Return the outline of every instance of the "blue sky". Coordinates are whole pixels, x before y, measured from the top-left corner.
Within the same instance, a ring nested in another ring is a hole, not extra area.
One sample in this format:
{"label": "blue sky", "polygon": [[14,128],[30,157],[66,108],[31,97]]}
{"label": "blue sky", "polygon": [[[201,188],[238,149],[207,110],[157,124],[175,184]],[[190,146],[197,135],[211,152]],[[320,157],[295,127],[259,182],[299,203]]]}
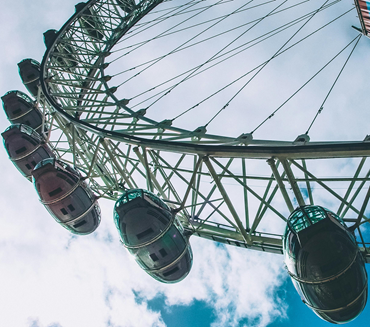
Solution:
{"label": "blue sky", "polygon": [[[194,255],[194,266],[187,279],[177,285],[163,285],[153,280],[143,272],[120,244],[112,219],[112,202],[101,201],[103,216],[101,225],[96,233],[82,238],[72,236],[55,223],[39,202],[32,185],[19,174],[8,159],[5,150],[0,150],[0,168],[2,179],[0,203],[2,209],[0,239],[0,326],[15,327],[83,327],[167,326],[171,327],[218,326],[329,326],[303,304],[284,270],[282,256],[267,254],[220,246],[206,240],[191,239]],[[59,29],[74,11],[75,0],[22,0],[16,1],[4,0],[0,14],[1,33],[0,41],[3,46],[0,67],[0,95],[15,89],[26,92],[19,78],[17,63],[25,58],[34,58],[40,62],[45,50],[42,33],[49,29]],[[346,326],[367,326],[370,315],[370,309],[368,305],[361,316]],[[351,126],[350,131],[340,130],[341,135],[357,138],[369,131]],[[369,58],[364,54],[366,50],[370,51],[370,44],[362,43],[358,62]],[[0,127],[3,131],[8,125],[4,113],[0,119]],[[353,81],[360,82],[357,71]]]}
{"label": "blue sky", "polygon": [[[301,302],[299,297],[291,281],[287,279],[277,290],[275,296],[288,305],[285,318],[279,318],[267,325],[269,327],[292,326],[309,327],[313,326],[322,327],[333,325],[324,321],[319,318]],[[190,306],[173,306],[169,309],[163,306],[163,297],[159,297],[149,302],[149,306],[155,310],[160,310],[164,321],[169,326],[183,327],[192,326],[209,326],[211,322],[215,319],[215,315],[213,309],[205,303],[201,301],[196,301]],[[367,326],[370,313],[369,305],[367,306],[360,316],[350,323],[345,326]],[[248,319],[242,319],[237,326],[253,326]]]}

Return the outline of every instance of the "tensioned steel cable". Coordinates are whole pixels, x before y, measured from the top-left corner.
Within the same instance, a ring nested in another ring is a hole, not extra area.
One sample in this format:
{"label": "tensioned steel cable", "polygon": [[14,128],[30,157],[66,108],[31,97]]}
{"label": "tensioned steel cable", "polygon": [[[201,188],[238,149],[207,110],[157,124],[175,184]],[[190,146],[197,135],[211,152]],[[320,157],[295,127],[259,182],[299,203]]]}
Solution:
{"label": "tensioned steel cable", "polygon": [[[240,76],[240,77],[229,83],[222,88],[213,93],[199,102],[193,106],[184,111],[173,119],[173,120],[178,118],[194,109],[198,106],[211,98],[220,92],[224,90],[237,82],[256,70],[262,66],[267,62],[265,61],[244,74]],[[322,26],[316,30],[304,37],[300,40],[293,44],[289,47],[280,52],[275,58],[286,52],[303,41],[307,39],[330,24],[352,11],[355,8],[351,8],[351,9],[342,14],[328,23]]]}
{"label": "tensioned steel cable", "polygon": [[[140,74],[144,71],[148,69],[157,63],[173,53],[177,50],[181,48],[185,45],[190,42],[216,25],[220,23],[224,20],[229,17],[235,12],[246,6],[254,0],[250,0],[250,1],[244,4],[232,13],[231,13],[225,17],[224,17],[215,23],[205,29],[186,41],[174,49],[172,51],[161,57],[157,60],[146,67],[134,75],[118,85],[119,88],[121,86],[136,76]],[[202,13],[207,10],[208,10],[213,6],[211,6],[206,9],[205,10],[200,12],[193,16],[189,17],[186,21],[187,21]],[[185,21],[180,23],[175,25],[174,27],[176,27],[183,23]],[[166,31],[173,29],[171,28]],[[164,33],[164,32],[160,34],[158,35],[160,35]],[[157,36],[153,38],[154,40]],[[223,0],[218,1],[219,2]]]}
{"label": "tensioned steel cable", "polygon": [[[194,2],[196,0],[192,0],[185,4],[180,5],[171,8],[171,15],[166,16],[166,13],[150,21],[146,21],[141,23],[139,22],[132,27],[128,33],[123,36],[116,44],[119,44],[149,29],[158,24],[163,22],[168,19],[185,14],[186,14],[203,9],[208,6],[201,7],[193,9],[181,11],[177,13],[172,13],[175,9],[179,9],[189,5],[193,6],[205,1],[206,0],[202,0]],[[235,0],[223,0],[218,4],[221,5]],[[151,11],[145,15],[146,17],[152,13],[154,13]],[[150,24],[153,23],[152,25],[147,27],[144,29],[145,26]],[[163,11],[167,9],[161,10]],[[275,1],[277,0],[272,0]],[[162,1],[165,2],[167,1]]]}
{"label": "tensioned steel cable", "polygon": [[281,46],[269,60],[265,62],[249,80],[236,92],[220,110],[209,120],[205,126],[208,126],[221,112],[227,108],[230,104],[245,88],[273,59],[277,56],[294,37],[303,29],[320,10],[320,9],[324,7],[325,5],[329,0],[327,0],[300,28]]}
{"label": "tensioned steel cable", "polygon": [[[191,6],[189,7],[196,5],[204,0],[197,1],[193,0],[186,3],[172,8],[172,9],[168,15],[164,14],[163,15],[158,17],[154,20],[147,22],[136,24],[133,28],[118,41],[117,44],[119,44],[147,30],[152,28],[158,24],[172,17],[182,14],[180,13],[184,11],[188,8],[184,8],[182,7]],[[176,10],[182,9],[180,8],[184,9],[176,13]],[[150,24],[152,25],[148,26],[146,26]],[[139,26],[137,27],[135,29],[135,26]]]}
{"label": "tensioned steel cable", "polygon": [[[175,51],[171,52],[171,54],[174,54],[200,44],[228,33],[236,30],[250,24],[257,22],[261,18],[253,19],[253,20],[243,24],[241,24],[236,27],[229,29],[217,34],[211,36],[204,39],[183,47]],[[111,76],[113,77],[125,73],[146,65],[161,58],[162,56],[147,61],[125,70],[119,72]],[[162,36],[157,38],[157,39],[175,34],[175,33],[182,32],[190,28],[202,25],[203,22],[166,34]],[[305,0],[303,1],[278,11],[272,14],[271,16],[293,8],[297,6],[302,5],[309,0]],[[277,0],[273,0],[257,5],[261,6]],[[128,48],[145,42],[147,41],[142,41],[142,42],[132,45],[125,47]],[[342,0],[337,0],[329,5],[331,5],[339,2]],[[253,9],[257,6],[253,6],[246,9]],[[310,15],[310,13],[300,16],[302,17]],[[207,21],[209,22],[214,20],[214,19]],[[220,17],[225,17],[224,15]],[[219,55],[222,56],[224,55]]]}
{"label": "tensioned steel cable", "polygon": [[[148,43],[158,38],[162,35],[172,30],[197,16],[215,6],[219,3],[220,3],[225,0],[219,0],[218,2],[207,7],[202,10],[178,23],[173,26],[172,26],[158,35],[148,40],[144,43],[139,45],[133,49],[125,53],[114,60],[112,62],[119,60],[119,59],[128,54],[134,51]],[[125,81],[125,82],[119,85],[118,87],[126,82],[128,81]],[[176,14],[174,14],[174,16],[178,15],[178,13]],[[254,0],[250,0],[252,1]]]}
{"label": "tensioned steel cable", "polygon": [[323,111],[324,107],[324,105],[326,102],[333,89],[342,73],[352,55],[360,40],[362,36],[362,34],[361,33],[358,37],[358,39],[350,53],[346,60],[337,76],[330,89],[322,103],[320,107],[308,128],[305,134],[308,135],[308,134],[310,130],[317,118],[319,114]]}
{"label": "tensioned steel cable", "polygon": [[[242,44],[212,59],[214,61],[223,57],[241,48],[242,49],[229,56],[198,72],[192,75],[189,79],[194,77],[224,62],[262,42],[269,39],[277,34],[282,32],[307,18],[307,17],[313,13],[309,13],[302,16],[287,23],[256,38]],[[158,87],[168,83],[198,68],[198,65],[159,84],[130,98],[131,100],[136,98],[144,94],[152,91]],[[322,29],[326,27],[350,12],[354,9],[352,7],[351,9],[340,15],[317,29],[312,33],[290,46],[287,50],[298,44],[309,37],[313,35]],[[134,105],[133,108],[169,90],[173,86],[169,86],[171,87],[166,88]],[[246,74],[245,73],[242,77],[247,75],[252,72],[259,67],[265,63],[262,63]],[[287,51],[284,49],[279,55]],[[256,42],[251,45],[247,46],[249,44],[253,42]],[[212,96],[218,93],[216,91]],[[226,85],[229,86],[233,84],[233,83]],[[220,89],[221,92],[224,88]]]}
{"label": "tensioned steel cable", "polygon": [[332,62],[360,36],[357,36],[351,41],[341,50],[328,62],[319,70],[308,80],[297,90],[275,110],[252,131],[251,134],[252,134],[258,129],[265,123],[274,116],[276,112],[277,112],[289,101],[300,91],[311,81],[321,72]]}
{"label": "tensioned steel cable", "polygon": [[[202,67],[212,60],[215,57],[221,53],[230,46],[243,36],[262,21],[268,17],[276,10],[289,0],[285,0],[258,21],[245,31],[243,32],[235,38],[206,61],[200,65],[197,69],[193,71],[183,79],[179,82],[174,85],[165,93],[153,102],[146,108],[148,108],[155,104],[157,102],[162,98],[168,94],[179,85],[188,79]],[[176,119],[179,117],[174,117],[172,121]]]}
{"label": "tensioned steel cable", "polygon": [[[223,15],[214,18],[203,21],[200,22],[171,32],[164,34],[162,34],[158,37],[155,38],[158,39],[172,35],[178,33],[203,25],[210,23],[219,19],[227,16],[228,15]],[[271,0],[264,2],[241,10],[235,13],[236,14],[242,13],[248,10],[254,9],[256,8],[272,2],[275,2],[277,0]],[[119,52],[130,48],[147,42],[148,40],[144,40],[134,44],[129,45],[119,49],[112,51],[112,53]],[[244,24],[238,26],[237,29],[241,27],[250,23],[251,22]],[[234,28],[221,33],[223,34],[229,31],[236,29],[236,28]],[[300,3],[300,4],[308,1],[310,0],[304,0],[304,1]],[[299,4],[294,4],[296,5],[294,5],[290,7],[296,6]]]}

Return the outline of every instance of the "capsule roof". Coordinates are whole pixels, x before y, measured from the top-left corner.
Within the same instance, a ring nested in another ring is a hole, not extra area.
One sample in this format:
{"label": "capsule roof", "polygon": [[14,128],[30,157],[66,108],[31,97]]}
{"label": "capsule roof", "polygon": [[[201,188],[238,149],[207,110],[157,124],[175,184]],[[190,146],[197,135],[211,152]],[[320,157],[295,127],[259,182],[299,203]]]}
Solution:
{"label": "capsule roof", "polygon": [[[52,177],[56,171],[57,174],[58,172],[63,173],[73,181],[68,180],[70,179],[63,178],[67,184],[71,185],[77,181],[82,178],[79,172],[66,163],[62,161],[55,158],[46,158],[38,163],[34,169],[32,174],[36,180],[42,175],[50,173]],[[49,187],[49,184],[44,186]],[[40,169],[44,167],[44,169]]]}
{"label": "capsule roof", "polygon": [[15,97],[20,98],[22,99],[26,102],[32,105],[34,105],[35,101],[31,99],[28,95],[18,90],[13,90],[5,93],[2,97],[3,102],[6,101],[7,98],[17,96]]}
{"label": "capsule roof", "polygon": [[344,222],[343,219],[338,216],[329,210],[323,207],[314,205],[304,206],[300,207],[293,211],[289,217],[285,234],[287,234],[290,230],[297,233],[318,222],[324,219],[330,215],[334,218],[341,224],[345,227],[347,227]]}
{"label": "capsule roof", "polygon": [[47,48],[48,48],[52,45],[55,40],[57,36],[58,31],[54,29],[50,29],[43,33],[44,39],[44,43],[46,47]]}
{"label": "capsule roof", "polygon": [[10,125],[2,134],[3,134],[8,131],[13,130],[18,130],[25,134],[32,136],[35,139],[42,141],[42,137],[37,133],[36,133],[34,129],[27,125],[23,124],[12,124],[14,125]]}
{"label": "capsule roof", "polygon": [[166,210],[170,211],[170,209],[159,197],[148,191],[143,189],[129,189],[131,190],[124,191],[121,196],[119,200],[116,202],[115,207],[118,207],[133,200],[137,198],[143,198],[143,200],[146,196],[148,198],[152,201],[158,206]]}

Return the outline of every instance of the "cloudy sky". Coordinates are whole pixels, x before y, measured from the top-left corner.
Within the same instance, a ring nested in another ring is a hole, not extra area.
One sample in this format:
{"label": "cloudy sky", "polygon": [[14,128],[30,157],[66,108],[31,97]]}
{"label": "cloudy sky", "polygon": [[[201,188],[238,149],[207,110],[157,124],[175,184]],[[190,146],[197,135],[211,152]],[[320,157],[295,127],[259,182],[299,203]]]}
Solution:
{"label": "cloudy sky", "polygon": [[[8,159],[5,150],[0,150],[1,191],[0,203],[2,209],[0,235],[0,326],[15,327],[97,327],[198,326],[328,326],[329,324],[319,319],[301,302],[284,270],[281,256],[231,248],[194,237],[191,241],[194,255],[194,264],[190,274],[183,282],[173,285],[165,285],[153,280],[141,270],[120,244],[112,219],[112,202],[100,201],[103,215],[99,229],[91,235],[82,237],[73,236],[54,222],[39,202],[32,185],[19,174]],[[17,89],[27,92],[19,79],[17,63],[26,57],[41,61],[45,49],[42,34],[50,28],[58,29],[74,11],[75,0],[21,0],[17,1],[3,0],[0,15],[0,41],[2,45],[0,68],[0,94]],[[368,324],[370,310],[368,306],[359,318],[347,326],[364,326]],[[3,131],[9,125],[4,114],[0,118],[0,127]],[[361,51],[370,51],[370,43],[361,42]],[[358,129],[353,128],[353,133],[345,132],[349,138],[357,136]],[[366,135],[367,131],[363,129],[360,134]],[[358,60],[367,58],[364,54]]]}

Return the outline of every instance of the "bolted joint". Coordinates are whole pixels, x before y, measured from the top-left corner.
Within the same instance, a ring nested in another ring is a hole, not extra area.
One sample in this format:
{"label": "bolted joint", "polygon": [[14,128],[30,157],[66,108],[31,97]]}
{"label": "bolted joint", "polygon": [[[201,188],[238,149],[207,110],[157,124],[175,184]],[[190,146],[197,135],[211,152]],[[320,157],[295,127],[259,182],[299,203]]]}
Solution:
{"label": "bolted joint", "polygon": [[143,109],[141,109],[133,113],[132,116],[138,119],[141,117],[145,116],[145,115],[147,111],[147,109],[145,108]]}
{"label": "bolted joint", "polygon": [[206,126],[201,126],[196,129],[191,133],[192,139],[192,140],[196,141],[201,139],[207,131]]}
{"label": "bolted joint", "polygon": [[164,120],[161,122],[160,122],[156,125],[158,129],[159,132],[164,132],[168,127],[172,126],[172,120],[171,120],[167,119],[169,120]]}
{"label": "bolted joint", "polygon": [[116,103],[120,106],[126,106],[128,103],[129,105],[130,99],[122,99],[120,100]]}
{"label": "bolted joint", "polygon": [[250,133],[244,133],[239,136],[239,137],[235,139],[239,144],[242,144],[247,145],[251,143],[253,139],[253,135]]}
{"label": "bolted joint", "polygon": [[310,141],[310,137],[306,134],[301,134],[303,135],[299,135],[294,141],[293,144],[296,145],[303,145],[309,142]]}

